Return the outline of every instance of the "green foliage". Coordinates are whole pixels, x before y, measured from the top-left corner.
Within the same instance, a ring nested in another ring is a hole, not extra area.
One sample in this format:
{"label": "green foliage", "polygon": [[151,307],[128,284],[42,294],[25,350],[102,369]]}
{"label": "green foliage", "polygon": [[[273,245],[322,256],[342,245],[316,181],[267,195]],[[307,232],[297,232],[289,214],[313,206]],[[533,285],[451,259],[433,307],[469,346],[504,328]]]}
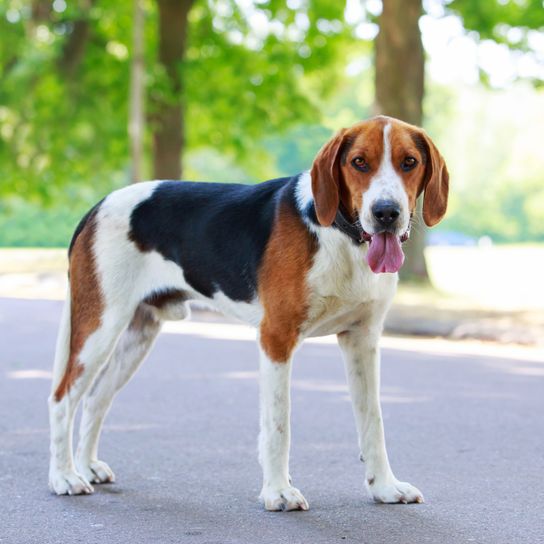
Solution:
{"label": "green foliage", "polygon": [[[449,9],[462,17],[464,27],[468,30],[477,32],[480,39],[490,39],[516,49],[530,49],[527,39],[528,31],[544,29],[544,12],[542,0],[452,0],[447,5]],[[517,33],[508,32],[513,28],[518,29]]]}
{"label": "green foliage", "polygon": [[64,13],[52,11],[48,23],[32,21],[28,3],[5,1],[0,6],[0,31],[3,47],[0,53],[0,62],[3,83],[0,89],[0,163],[3,167],[0,194],[16,193],[30,200],[48,201],[58,187],[73,182],[84,182],[88,185],[105,189],[121,177],[126,166],[127,148],[126,135],[126,85],[122,84],[128,78],[128,67],[122,42],[128,39],[129,25],[122,31],[128,13],[121,4],[115,8],[117,24],[113,25],[99,5],[87,14],[92,30],[83,55],[71,73],[65,73],[62,68],[64,48],[76,21],[82,15],[73,3],[68,3]]}
{"label": "green foliage", "polygon": [[0,213],[0,247],[67,247],[76,226],[86,210],[86,205],[80,202],[76,206],[66,207],[55,205],[45,209],[40,204],[19,201],[11,202],[9,213]]}
{"label": "green foliage", "polygon": [[[0,0],[0,66],[2,81],[0,89],[0,195],[19,194],[30,200],[45,202],[51,201],[56,188],[69,185],[92,186],[98,194],[128,181],[129,157],[127,130],[127,111],[130,61],[132,1],[124,0],[115,3],[97,0],[85,11],[85,2],[68,2],[61,13],[50,8],[46,16],[34,21],[30,0]],[[315,105],[301,87],[306,76],[327,73],[328,77],[318,77],[318,93],[321,98],[334,90],[333,84],[344,64],[335,62],[351,33],[343,21],[344,3],[313,0],[291,10],[284,1],[268,0],[243,9],[233,0],[197,0],[189,16],[189,39],[186,62],[180,68],[183,74],[187,148],[212,147],[233,158],[253,175],[263,175],[267,151],[261,144],[262,136],[284,132],[295,123],[320,121]],[[148,110],[150,115],[154,96],[170,92],[157,62],[157,11],[155,1],[146,3],[146,51]],[[84,44],[78,57],[71,41],[78,38],[78,31]],[[77,26],[82,21],[88,25],[88,36],[83,36]],[[70,53],[76,57],[68,71],[66,56]],[[147,133],[147,155],[151,149]]]}
{"label": "green foliage", "polygon": [[[314,123],[320,120],[319,109],[308,93],[304,83],[309,76],[319,74],[319,95],[323,98],[335,90],[331,83],[340,79],[343,62],[335,64],[350,35],[342,21],[344,6],[342,2],[328,4],[319,0],[310,3],[309,8],[289,9],[284,2],[270,0],[256,4],[250,13],[243,13],[236,1],[220,2],[222,8],[218,10],[217,2],[211,2],[211,8],[202,3],[196,5],[191,12],[191,23],[186,61],[183,67],[183,79],[186,88],[187,114],[186,126],[188,149],[209,145],[233,157],[252,174],[259,176],[264,174],[262,166],[267,150],[263,144],[263,135],[284,134],[293,124]],[[323,26],[323,20],[332,27],[330,33],[319,31],[318,25]]]}
{"label": "green foliage", "polygon": [[[132,0],[104,1],[72,1],[57,13],[49,0],[0,0],[0,245],[66,245],[81,215],[104,194],[128,182],[129,162],[127,119],[132,23]],[[186,61],[181,65],[186,113],[185,176],[194,179],[220,179],[250,182],[308,169],[315,154],[332,131],[372,114],[373,95],[371,62],[358,76],[347,78],[344,68],[354,58],[371,57],[371,44],[353,39],[353,29],[344,22],[344,3],[327,0],[258,0],[252,4],[230,0],[196,0],[190,14]],[[492,92],[476,99],[471,110],[455,90],[431,87],[426,97],[427,126],[445,153],[452,172],[452,205],[444,227],[479,236],[487,232],[497,241],[543,240],[542,218],[544,197],[535,148],[542,137],[536,128],[544,122],[529,111],[517,122],[501,117],[501,112],[512,112],[512,102],[495,102]],[[540,0],[451,0],[446,9],[461,16],[466,28],[480,39],[490,39],[527,52],[530,32],[544,28],[544,12]],[[145,54],[148,116],[152,118],[154,98],[171,92],[157,62],[157,12],[155,0],[146,0]],[[533,104],[531,111],[544,111],[541,103],[524,94],[515,98],[516,104]],[[89,31],[80,50],[72,46],[84,22]],[[49,5],[44,17],[34,17],[31,5]],[[149,124],[146,137],[146,164],[150,165],[151,141]],[[518,135],[530,132],[523,142]]]}
{"label": "green foliage", "polygon": [[[102,0],[52,3],[48,0],[0,0],[0,199],[0,244],[41,245],[68,239],[67,233],[77,224],[73,219],[106,193],[128,182],[130,165],[127,126],[132,20],[132,0],[123,0],[113,3]],[[186,59],[180,69],[184,84],[187,172],[197,178],[218,177],[233,179],[235,171],[240,179],[261,179],[283,169],[275,164],[269,145],[278,134],[287,135],[292,128],[311,123],[322,135],[320,107],[342,79],[345,64],[343,55],[353,31],[343,21],[344,3],[315,0],[288,3],[284,0],[262,0],[251,6],[231,0],[196,0],[190,13]],[[150,165],[153,107],[158,97],[168,98],[169,84],[157,61],[157,2],[146,0],[145,54],[148,121],[145,164]],[[311,151],[317,144],[305,148],[306,156],[298,162],[306,168]],[[33,224],[41,225],[42,237],[28,228]],[[305,131],[297,128],[300,141]]]}
{"label": "green foliage", "polygon": [[541,169],[541,128],[544,122],[544,93],[536,91],[527,84],[518,83],[507,91],[495,91],[481,88],[469,89],[457,89],[452,97],[452,89],[430,88],[428,98],[430,103],[437,104],[441,102],[440,96],[450,97],[448,115],[440,114],[441,123],[432,122],[429,130],[445,157],[450,172],[451,182],[450,204],[446,218],[437,228],[462,232],[477,237],[487,235],[497,242],[544,241],[544,229],[542,225],[544,214],[544,187]]}

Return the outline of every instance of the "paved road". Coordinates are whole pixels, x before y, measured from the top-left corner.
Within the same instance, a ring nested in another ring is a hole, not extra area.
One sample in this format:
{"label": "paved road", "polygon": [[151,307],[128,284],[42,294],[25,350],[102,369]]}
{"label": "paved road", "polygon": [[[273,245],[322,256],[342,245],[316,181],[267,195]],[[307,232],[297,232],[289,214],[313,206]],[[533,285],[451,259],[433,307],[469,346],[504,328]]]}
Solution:
{"label": "paved road", "polygon": [[194,334],[162,334],[148,362],[116,401],[104,433],[101,455],[115,469],[119,483],[99,487],[92,497],[53,497],[46,488],[48,438],[46,404],[55,333],[60,311],[60,303],[0,299],[0,543],[185,543],[189,544],[274,543],[410,543],[544,543],[544,363],[505,358],[499,346],[495,357],[384,348],[383,359],[383,407],[391,461],[397,476],[415,483],[425,494],[426,505],[374,505],[363,492],[363,470],[359,462],[353,422],[339,354],[334,345],[310,343],[299,351],[294,371],[292,475],[310,503],[310,512],[265,513],[255,501],[261,479],[256,458],[257,417],[256,346],[242,334],[217,334],[217,324],[203,325]]}

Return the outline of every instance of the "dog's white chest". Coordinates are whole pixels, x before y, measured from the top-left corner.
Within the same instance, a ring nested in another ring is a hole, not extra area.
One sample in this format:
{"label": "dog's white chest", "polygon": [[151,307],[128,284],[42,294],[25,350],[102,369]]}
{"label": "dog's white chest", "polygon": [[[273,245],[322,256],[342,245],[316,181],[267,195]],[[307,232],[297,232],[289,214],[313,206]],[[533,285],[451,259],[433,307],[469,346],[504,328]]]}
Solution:
{"label": "dog's white chest", "polygon": [[306,325],[303,332],[305,336],[318,336],[342,332],[358,321],[370,321],[376,312],[380,319],[384,312],[376,311],[376,305],[388,308],[395,292],[398,278],[396,274],[374,274],[365,262],[366,246],[356,246],[339,232],[331,231],[320,237],[320,247],[315,256],[313,264],[308,276],[308,286],[310,291],[308,317]]}

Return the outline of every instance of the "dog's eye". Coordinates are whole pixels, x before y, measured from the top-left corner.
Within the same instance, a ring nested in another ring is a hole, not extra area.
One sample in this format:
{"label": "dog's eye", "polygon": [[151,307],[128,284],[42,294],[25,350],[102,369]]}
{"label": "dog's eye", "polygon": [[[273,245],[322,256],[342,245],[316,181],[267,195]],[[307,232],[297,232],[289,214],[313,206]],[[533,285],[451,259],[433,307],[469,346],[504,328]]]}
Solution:
{"label": "dog's eye", "polygon": [[363,172],[367,172],[371,169],[369,165],[363,157],[356,157],[352,160],[351,164],[358,170]]}
{"label": "dog's eye", "polygon": [[401,164],[401,169],[404,171],[408,171],[412,169],[416,166],[418,161],[413,157],[409,156],[405,158]]}

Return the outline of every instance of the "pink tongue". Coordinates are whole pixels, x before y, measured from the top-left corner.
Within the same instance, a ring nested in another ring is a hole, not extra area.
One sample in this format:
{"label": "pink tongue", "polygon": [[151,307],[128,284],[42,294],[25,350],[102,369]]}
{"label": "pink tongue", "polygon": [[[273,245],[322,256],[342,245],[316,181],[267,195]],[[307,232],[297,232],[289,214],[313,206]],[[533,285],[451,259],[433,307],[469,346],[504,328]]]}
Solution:
{"label": "pink tongue", "polygon": [[404,255],[398,237],[390,233],[381,233],[372,235],[366,258],[371,270],[375,273],[382,273],[384,272],[393,273],[398,271],[404,262]]}

